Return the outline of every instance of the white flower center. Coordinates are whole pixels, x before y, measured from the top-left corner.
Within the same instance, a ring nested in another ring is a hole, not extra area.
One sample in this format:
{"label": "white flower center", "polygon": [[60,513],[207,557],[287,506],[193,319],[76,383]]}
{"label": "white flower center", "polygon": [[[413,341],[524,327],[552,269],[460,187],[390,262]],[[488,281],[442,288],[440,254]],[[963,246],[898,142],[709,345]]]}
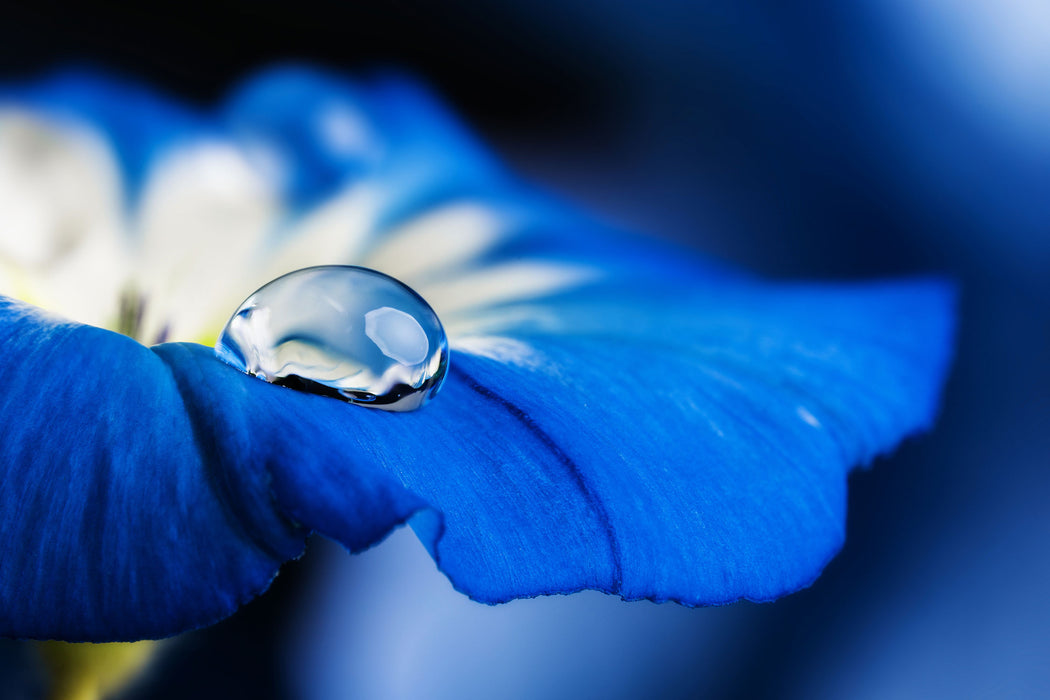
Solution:
{"label": "white flower center", "polygon": [[66,124],[50,123],[20,111],[0,111],[0,292],[24,299],[94,325],[111,325],[116,317],[120,287],[127,278],[128,256],[124,242],[119,171],[106,145],[92,133]]}
{"label": "white flower center", "polygon": [[[265,283],[295,269],[324,264],[358,264],[385,272],[417,290],[446,322],[451,339],[484,330],[471,320],[473,311],[489,305],[537,298],[593,280],[595,269],[529,257],[482,267],[477,261],[515,233],[513,216],[478,202],[464,199],[440,205],[388,230],[379,230],[379,215],[403,193],[375,179],[352,182],[312,210],[291,215],[284,208],[279,179],[252,156],[251,144],[204,138],[170,145],[153,159],[138,202],[123,204],[120,170],[105,140],[85,128],[19,111],[0,111],[0,293],[20,298],[76,320],[125,332],[146,343],[183,339],[212,345],[228,316],[242,300]],[[370,131],[329,114],[317,127],[348,147]]]}

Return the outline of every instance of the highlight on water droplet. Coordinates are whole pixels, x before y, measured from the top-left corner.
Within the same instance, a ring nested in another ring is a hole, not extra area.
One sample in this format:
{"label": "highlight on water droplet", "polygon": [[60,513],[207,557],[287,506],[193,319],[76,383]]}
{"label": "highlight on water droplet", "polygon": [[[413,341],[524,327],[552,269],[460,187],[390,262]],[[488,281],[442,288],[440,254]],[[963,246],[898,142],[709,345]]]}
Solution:
{"label": "highlight on water droplet", "polygon": [[219,358],[241,371],[279,385],[386,410],[405,411],[417,409],[438,394],[448,368],[448,342],[440,320],[425,300],[404,284],[388,275],[362,267],[333,265],[307,268],[286,274],[261,287],[236,309],[221,334],[214,350]]}

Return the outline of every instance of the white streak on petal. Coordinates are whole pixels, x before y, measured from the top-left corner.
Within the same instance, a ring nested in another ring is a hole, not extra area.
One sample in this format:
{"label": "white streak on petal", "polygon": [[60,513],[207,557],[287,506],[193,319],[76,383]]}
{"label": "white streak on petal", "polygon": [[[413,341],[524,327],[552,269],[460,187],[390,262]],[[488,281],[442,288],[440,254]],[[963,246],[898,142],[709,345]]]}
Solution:
{"label": "white streak on petal", "polygon": [[401,227],[386,234],[380,244],[365,257],[362,264],[367,267],[385,272],[411,285],[415,279],[437,270],[454,266],[478,257],[495,244],[507,228],[506,219],[490,209],[471,202],[462,202],[448,205],[415,218]]}
{"label": "white streak on petal", "polygon": [[451,341],[458,343],[460,339],[474,336],[495,335],[526,328],[533,332],[556,333],[566,333],[565,323],[552,309],[541,302],[535,303],[521,303],[482,309],[473,309],[466,312],[442,317],[442,322]]}
{"label": "white streak on petal", "polygon": [[141,261],[139,287],[146,299],[146,312],[141,337],[149,342],[167,327],[173,340],[207,340],[204,336],[218,331],[228,314],[246,294],[241,277],[246,261],[252,260],[276,225],[281,211],[276,185],[249,161],[244,153],[230,144],[219,142],[199,142],[171,150],[153,169],[145,189],[138,220]]}
{"label": "white streak on petal", "polygon": [[549,366],[545,358],[534,347],[517,339],[500,336],[471,336],[458,339],[452,345],[452,349],[457,352],[461,352],[491,359],[504,364],[508,364],[531,369],[541,369]]}
{"label": "white streak on petal", "polygon": [[381,156],[380,140],[373,131],[367,118],[358,111],[338,102],[333,102],[318,111],[316,117],[316,128],[328,149],[346,158],[377,159]]}
{"label": "white streak on petal", "polygon": [[537,298],[580,286],[600,277],[599,271],[585,266],[541,261],[521,261],[485,267],[463,275],[432,281],[415,289],[435,310],[441,318],[468,310],[497,304]]}
{"label": "white streak on petal", "polygon": [[800,419],[812,427],[817,428],[822,427],[820,421],[807,409],[802,405],[796,407],[796,412]]}
{"label": "white streak on petal", "polygon": [[20,297],[64,316],[95,325],[107,325],[115,319],[120,288],[125,283],[129,270],[121,208],[121,185],[119,171],[106,143],[88,129],[68,123],[52,121],[27,112],[7,110],[0,112],[0,265],[5,269],[0,278],[0,292]]}
{"label": "white streak on petal", "polygon": [[359,258],[368,237],[372,234],[381,202],[374,189],[361,185],[351,185],[306,215],[285,232],[278,243],[262,252],[262,259],[254,266],[257,271],[242,296],[246,296],[260,286],[288,272],[313,266],[335,264],[354,264]]}

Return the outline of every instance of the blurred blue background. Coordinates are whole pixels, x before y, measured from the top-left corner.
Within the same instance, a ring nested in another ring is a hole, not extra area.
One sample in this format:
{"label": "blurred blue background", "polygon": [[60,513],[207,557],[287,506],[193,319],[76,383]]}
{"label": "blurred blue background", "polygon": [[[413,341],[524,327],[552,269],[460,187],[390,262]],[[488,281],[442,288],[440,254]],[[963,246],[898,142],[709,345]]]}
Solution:
{"label": "blurred blue background", "polygon": [[[596,594],[518,602],[490,610],[454,594],[411,535],[398,533],[382,546],[355,559],[320,541],[304,559],[285,568],[271,592],[228,621],[176,640],[125,697],[603,697],[1050,697],[1050,510],[1050,100],[1050,6],[1037,0],[859,0],[853,3],[813,2],[803,12],[769,0],[712,3],[567,0],[555,6],[488,0],[345,6],[314,1],[267,5],[220,2],[204,13],[167,3],[136,9],[42,2],[6,9],[0,32],[0,78],[24,78],[70,62],[87,62],[136,77],[206,105],[253,68],[295,58],[346,71],[393,63],[429,80],[518,172],[624,227],[677,241],[773,277],[861,278],[933,271],[952,275],[962,286],[958,355],[938,427],[851,479],[847,546],[812,588],[771,604],[692,610],[671,605],[627,604]],[[17,644],[7,642],[1,664],[10,697],[37,697],[33,662]]]}

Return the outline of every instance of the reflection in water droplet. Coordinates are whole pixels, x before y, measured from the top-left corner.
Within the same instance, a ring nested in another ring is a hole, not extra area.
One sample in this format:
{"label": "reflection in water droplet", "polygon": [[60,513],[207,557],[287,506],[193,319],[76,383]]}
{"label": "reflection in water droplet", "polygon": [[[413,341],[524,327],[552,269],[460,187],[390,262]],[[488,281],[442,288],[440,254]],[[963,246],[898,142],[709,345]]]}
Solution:
{"label": "reflection in water droplet", "polygon": [[347,266],[322,266],[292,272],[265,285],[243,302],[227,323],[215,348],[218,357],[240,370],[273,383],[386,410],[405,411],[419,408],[439,391],[448,366],[448,346],[445,332],[436,314],[420,296],[396,279],[366,268]]}

